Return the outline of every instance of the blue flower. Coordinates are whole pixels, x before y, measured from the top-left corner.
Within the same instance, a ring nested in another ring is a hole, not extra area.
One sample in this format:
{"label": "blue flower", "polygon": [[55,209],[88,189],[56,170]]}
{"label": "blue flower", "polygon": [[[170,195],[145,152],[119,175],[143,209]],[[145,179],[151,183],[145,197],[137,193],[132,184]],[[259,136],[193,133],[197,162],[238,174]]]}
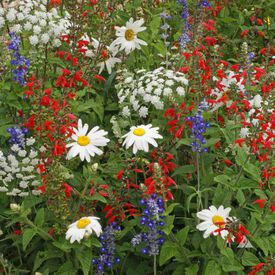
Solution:
{"label": "blue flower", "polygon": [[116,258],[115,255],[115,237],[117,233],[121,230],[120,226],[115,222],[112,222],[110,225],[106,226],[103,233],[100,237],[99,239],[102,246],[100,249],[101,255],[96,259],[95,257],[92,261],[92,264],[96,266],[96,274],[101,275],[99,274],[104,274],[104,269],[105,267],[110,268],[115,264],[120,264],[120,258]]}
{"label": "blue flower", "polygon": [[9,143],[12,144],[18,144],[22,149],[25,145],[25,139],[28,132],[28,129],[24,127],[19,127],[15,126],[15,127],[8,128],[7,131],[11,136],[9,140]]}
{"label": "blue flower", "polygon": [[204,121],[204,119],[202,115],[202,112],[208,109],[208,103],[204,101],[200,103],[197,113],[193,116],[188,117],[187,120],[191,122],[192,122],[192,137],[194,140],[191,144],[194,152],[198,152],[200,153],[204,152],[208,152],[208,148],[203,148],[203,146],[206,142],[206,141],[203,136],[203,133],[205,133],[206,129],[210,127],[209,123]]}
{"label": "blue flower", "polygon": [[27,73],[28,68],[30,64],[29,60],[25,58],[26,57],[20,55],[20,46],[21,42],[19,37],[13,32],[11,32],[10,35],[11,39],[9,44],[8,47],[9,50],[13,51],[13,58],[10,62],[11,66],[16,66],[16,69],[12,70],[13,76],[13,81],[20,84],[22,86],[26,85],[25,77]]}
{"label": "blue flower", "polygon": [[200,4],[200,6],[206,8],[207,7],[211,7],[210,3],[208,3],[210,2],[206,0],[202,0]]}
{"label": "blue flower", "polygon": [[150,198],[146,199],[142,199],[140,202],[141,205],[147,207],[143,211],[142,215],[140,219],[140,223],[144,228],[144,232],[136,235],[132,238],[131,243],[134,247],[138,245],[143,242],[147,245],[141,249],[142,254],[154,255],[158,255],[161,245],[164,243],[163,232],[160,228],[164,226],[163,216],[160,215],[164,212],[163,204],[163,200],[155,194],[153,194]]}
{"label": "blue flower", "polygon": [[190,26],[188,22],[189,13],[188,10],[188,5],[187,0],[178,0],[178,4],[179,2],[182,6],[181,18],[182,17],[184,21],[184,28],[183,32],[180,37],[179,41],[181,49],[184,49],[189,41],[190,41],[190,36],[188,32],[190,28]]}

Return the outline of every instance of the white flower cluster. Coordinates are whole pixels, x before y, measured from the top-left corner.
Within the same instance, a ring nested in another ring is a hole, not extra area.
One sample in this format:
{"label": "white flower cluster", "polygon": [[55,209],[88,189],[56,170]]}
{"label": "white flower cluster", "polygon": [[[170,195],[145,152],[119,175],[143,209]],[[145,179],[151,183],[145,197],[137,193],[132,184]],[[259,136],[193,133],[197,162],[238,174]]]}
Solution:
{"label": "white flower cluster", "polygon": [[35,138],[28,138],[26,141],[26,147],[22,149],[16,144],[12,145],[11,150],[13,152],[6,157],[1,150],[0,153],[0,192],[4,192],[10,196],[17,196],[21,197],[28,196],[30,191],[34,195],[38,195],[42,192],[35,189],[35,188],[40,185],[40,181],[37,178],[38,173],[36,172],[36,168],[40,161],[39,160],[37,151],[33,150],[31,147],[35,142]]}
{"label": "white flower cluster", "polygon": [[189,84],[183,73],[182,73],[167,69],[160,67],[152,71],[140,70],[135,75],[123,70],[122,74],[117,77],[118,84],[115,86],[118,91],[118,95],[121,112],[124,117],[128,117],[133,112],[138,113],[139,117],[146,118],[150,107],[154,107],[155,109],[160,110],[164,108],[165,99],[169,97],[177,95],[181,96],[185,96],[185,87]]}
{"label": "white flower cluster", "polygon": [[47,11],[47,0],[19,0],[17,5],[9,6],[6,9],[0,8],[0,29],[4,27],[5,23],[7,23],[11,32],[20,33],[24,32],[28,32],[29,36],[29,41],[32,46],[36,46],[40,43],[44,45],[50,42],[52,46],[57,47],[61,45],[60,39],[59,38],[61,34],[66,34],[69,26],[69,14],[66,12],[64,18],[60,17],[56,8],[52,8],[51,10]]}

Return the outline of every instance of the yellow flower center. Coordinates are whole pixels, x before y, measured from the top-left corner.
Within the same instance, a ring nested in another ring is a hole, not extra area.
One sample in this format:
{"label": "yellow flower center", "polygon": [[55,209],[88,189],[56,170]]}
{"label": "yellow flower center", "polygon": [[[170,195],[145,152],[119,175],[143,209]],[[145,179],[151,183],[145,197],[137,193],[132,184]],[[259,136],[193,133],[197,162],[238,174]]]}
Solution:
{"label": "yellow flower center", "polygon": [[85,146],[89,144],[90,142],[90,138],[87,136],[79,136],[77,140],[77,143],[81,146]]}
{"label": "yellow flower center", "polygon": [[218,215],[216,215],[212,217],[212,220],[213,224],[214,224],[220,228],[224,228],[225,226],[225,222],[224,218]]}
{"label": "yellow flower center", "polygon": [[85,227],[91,223],[91,221],[87,218],[83,218],[78,221],[76,226],[78,227],[76,228],[82,229],[87,228]]}
{"label": "yellow flower center", "polygon": [[125,38],[127,41],[131,41],[134,40],[135,36],[135,32],[131,29],[129,29],[125,31]]}
{"label": "yellow flower center", "polygon": [[139,136],[143,136],[145,134],[145,130],[142,128],[136,128],[133,132],[134,135]]}

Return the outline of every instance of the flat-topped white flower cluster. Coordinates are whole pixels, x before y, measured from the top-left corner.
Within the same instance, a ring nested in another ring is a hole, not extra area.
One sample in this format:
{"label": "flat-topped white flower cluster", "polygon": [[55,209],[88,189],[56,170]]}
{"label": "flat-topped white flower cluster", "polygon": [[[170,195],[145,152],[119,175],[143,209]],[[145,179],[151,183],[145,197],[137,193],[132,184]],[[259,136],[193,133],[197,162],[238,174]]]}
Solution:
{"label": "flat-topped white flower cluster", "polygon": [[17,5],[9,5],[6,9],[0,8],[0,29],[4,27],[6,23],[11,31],[19,34],[23,32],[28,32],[28,36],[30,44],[35,47],[36,46],[50,44],[55,47],[61,46],[60,35],[67,33],[69,25],[69,15],[66,11],[63,17],[59,16],[57,9],[53,7],[47,12],[47,0],[20,0]]}
{"label": "flat-topped white flower cluster", "polygon": [[34,195],[38,195],[42,192],[35,189],[40,185],[40,181],[38,179],[38,173],[36,172],[37,166],[40,162],[40,160],[38,157],[38,152],[31,147],[35,142],[35,138],[29,138],[26,140],[26,144],[25,148],[21,148],[19,145],[15,144],[11,146],[11,154],[5,156],[1,150],[0,153],[0,192],[5,192],[9,196],[17,196],[21,197],[28,196],[30,192]]}
{"label": "flat-topped white flower cluster", "polygon": [[131,73],[125,70],[121,72],[123,73],[117,77],[118,84],[116,86],[118,93],[119,102],[121,110],[121,114],[125,117],[129,117],[131,113],[136,113],[142,118],[146,118],[151,107],[161,111],[164,107],[164,103],[166,98],[177,95],[183,97],[185,94],[188,81],[182,73],[160,67],[152,71],[140,70],[135,74]]}

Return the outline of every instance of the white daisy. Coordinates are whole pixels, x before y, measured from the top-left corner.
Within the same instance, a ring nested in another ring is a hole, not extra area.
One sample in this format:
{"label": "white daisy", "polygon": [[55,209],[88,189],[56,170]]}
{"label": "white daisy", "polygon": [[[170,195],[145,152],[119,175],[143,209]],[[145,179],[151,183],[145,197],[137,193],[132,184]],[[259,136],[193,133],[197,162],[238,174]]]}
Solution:
{"label": "white daisy", "polygon": [[[112,72],[112,68],[114,68],[116,63],[120,63],[121,61],[119,58],[115,57],[118,51],[118,48],[113,45],[109,45],[111,46],[107,46],[106,49],[101,49],[101,57],[102,57],[104,61],[101,62],[96,66],[100,67],[99,74],[103,71],[105,66],[106,66],[108,73],[111,74]],[[97,51],[101,46],[99,41],[93,38],[91,39],[93,40],[92,44]]]}
{"label": "white daisy", "polygon": [[123,147],[125,145],[126,149],[127,149],[133,145],[133,153],[136,154],[138,150],[141,150],[147,152],[149,151],[149,143],[155,147],[159,147],[155,139],[162,139],[163,137],[158,133],[159,127],[154,127],[153,129],[151,124],[146,125],[132,126],[129,132],[121,138],[125,138],[125,139],[123,143]]}
{"label": "white daisy", "polygon": [[116,31],[116,35],[118,38],[114,41],[112,42],[111,47],[118,45],[120,46],[120,50],[125,50],[126,54],[128,54],[132,51],[136,49],[141,49],[140,45],[145,45],[146,47],[147,43],[146,42],[138,38],[137,35],[140,32],[144,31],[147,28],[142,26],[145,20],[141,19],[134,22],[132,17],[127,23],[126,21],[126,26],[120,27],[115,27]]}
{"label": "white daisy", "polygon": [[230,219],[229,214],[231,210],[231,208],[225,208],[221,205],[218,209],[214,206],[210,206],[209,209],[205,209],[197,213],[197,217],[202,220],[203,220],[203,222],[197,225],[196,228],[201,231],[205,231],[203,235],[204,239],[208,237],[212,234],[216,236],[216,235],[220,234],[223,239],[228,235],[228,231],[226,230],[222,230],[219,232],[216,230],[220,229],[225,228],[225,226],[227,219]]}
{"label": "white daisy", "polygon": [[75,241],[80,242],[84,237],[85,236],[90,236],[94,231],[98,238],[102,232],[102,228],[98,220],[101,218],[95,217],[90,216],[88,217],[84,217],[75,222],[70,225],[69,225],[68,229],[66,233],[66,239],[69,240],[70,238],[70,243],[72,243]]}
{"label": "white daisy", "polygon": [[99,130],[99,127],[97,126],[91,129],[91,131],[87,134],[89,128],[88,124],[84,124],[84,126],[82,126],[82,121],[80,118],[78,121],[78,129],[74,128],[73,129],[74,133],[71,138],[75,141],[71,143],[66,145],[67,148],[71,147],[67,155],[67,159],[69,159],[73,158],[79,154],[81,160],[84,161],[85,158],[89,163],[90,161],[90,156],[101,155],[103,154],[103,151],[96,146],[106,146],[107,144],[110,140],[105,137],[103,137],[109,133],[103,130]]}

